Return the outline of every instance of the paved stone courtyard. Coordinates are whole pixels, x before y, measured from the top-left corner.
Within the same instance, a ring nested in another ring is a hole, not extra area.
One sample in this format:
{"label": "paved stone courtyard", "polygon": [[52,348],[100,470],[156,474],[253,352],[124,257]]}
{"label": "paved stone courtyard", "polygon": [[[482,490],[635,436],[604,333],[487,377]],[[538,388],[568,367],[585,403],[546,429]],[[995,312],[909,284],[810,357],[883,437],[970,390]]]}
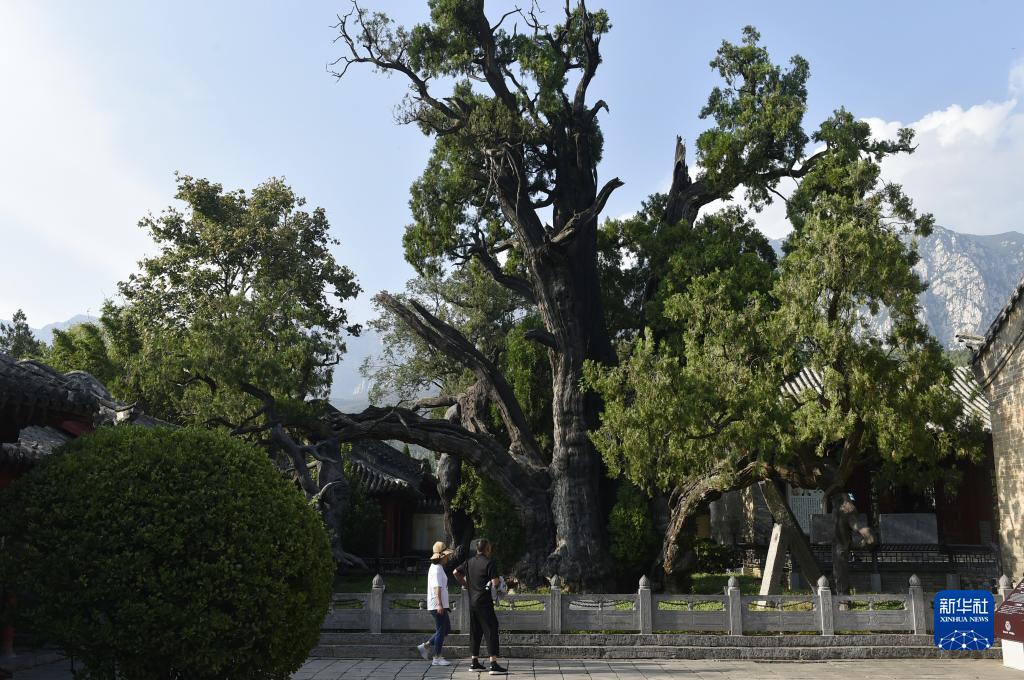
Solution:
{"label": "paved stone courtyard", "polygon": [[[1005,668],[997,660],[895,660],[807,662],[697,661],[669,660],[599,661],[511,659],[507,661],[510,676],[528,680],[672,680],[692,677],[696,680],[760,680],[764,679],[827,680],[868,677],[872,680],[1022,680],[1024,673]],[[432,667],[424,661],[364,659],[311,659],[293,676],[294,680],[443,680],[454,679],[475,680],[474,675],[466,671],[468,660],[458,660],[448,667]],[[72,677],[67,662],[16,672],[14,680],[68,680]]]}

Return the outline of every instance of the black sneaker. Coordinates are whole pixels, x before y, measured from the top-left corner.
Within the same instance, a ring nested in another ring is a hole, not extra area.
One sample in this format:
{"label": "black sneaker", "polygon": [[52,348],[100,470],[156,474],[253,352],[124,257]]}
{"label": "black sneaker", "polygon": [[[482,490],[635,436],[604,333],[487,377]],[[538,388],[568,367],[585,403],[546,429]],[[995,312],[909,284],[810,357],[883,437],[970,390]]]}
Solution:
{"label": "black sneaker", "polygon": [[497,663],[492,661],[488,672],[489,675],[503,675],[507,674],[507,669],[504,668]]}
{"label": "black sneaker", "polygon": [[473,660],[466,670],[473,672],[483,672],[488,669],[478,661],[480,660]]}

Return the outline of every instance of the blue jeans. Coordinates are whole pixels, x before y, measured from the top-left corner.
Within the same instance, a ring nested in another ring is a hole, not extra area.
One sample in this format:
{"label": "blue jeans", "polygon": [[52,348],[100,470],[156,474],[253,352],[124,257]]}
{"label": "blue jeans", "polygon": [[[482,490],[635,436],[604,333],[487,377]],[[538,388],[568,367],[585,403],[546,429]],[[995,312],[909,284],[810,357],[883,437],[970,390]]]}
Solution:
{"label": "blue jeans", "polygon": [[435,633],[427,642],[428,645],[433,645],[434,653],[434,657],[440,657],[443,643],[446,636],[450,633],[451,629],[449,614],[449,610],[445,609],[444,614],[438,614],[435,609],[430,612],[435,621]]}

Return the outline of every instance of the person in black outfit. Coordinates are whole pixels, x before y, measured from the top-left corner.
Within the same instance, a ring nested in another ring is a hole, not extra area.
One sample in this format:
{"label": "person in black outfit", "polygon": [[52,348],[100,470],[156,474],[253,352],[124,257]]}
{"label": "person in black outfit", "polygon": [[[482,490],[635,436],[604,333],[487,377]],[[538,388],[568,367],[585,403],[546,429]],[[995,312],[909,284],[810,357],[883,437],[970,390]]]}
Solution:
{"label": "person in black outfit", "polygon": [[[500,582],[495,562],[491,557],[492,548],[488,539],[479,539],[477,543],[477,554],[458,567],[453,573],[462,586],[468,590],[470,602],[470,631],[472,660],[469,670],[479,672],[488,671],[490,675],[504,675],[508,671],[497,663],[499,654],[498,623],[492,596],[492,586],[497,587]],[[489,668],[485,668],[479,661],[480,646],[484,634],[487,640],[487,649],[490,660]]]}

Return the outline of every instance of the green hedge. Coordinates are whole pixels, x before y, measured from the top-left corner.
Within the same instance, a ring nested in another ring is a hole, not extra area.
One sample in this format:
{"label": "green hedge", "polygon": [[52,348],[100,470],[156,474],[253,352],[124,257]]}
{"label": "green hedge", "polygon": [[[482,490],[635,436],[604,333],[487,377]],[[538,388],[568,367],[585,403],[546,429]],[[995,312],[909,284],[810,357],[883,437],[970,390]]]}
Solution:
{"label": "green hedge", "polygon": [[742,554],[735,546],[727,545],[720,545],[709,539],[698,539],[695,544],[698,562],[697,571],[707,573],[723,573],[742,565]]}
{"label": "green hedge", "polygon": [[194,429],[165,430],[120,425],[74,440],[0,494],[0,532],[7,548],[0,552],[0,576],[28,595],[20,612],[34,635],[58,645],[85,665],[88,678],[173,679],[284,679],[301,666],[319,636],[319,628],[329,603],[334,566],[323,523],[294,486],[283,478],[260,449],[222,433]]}

